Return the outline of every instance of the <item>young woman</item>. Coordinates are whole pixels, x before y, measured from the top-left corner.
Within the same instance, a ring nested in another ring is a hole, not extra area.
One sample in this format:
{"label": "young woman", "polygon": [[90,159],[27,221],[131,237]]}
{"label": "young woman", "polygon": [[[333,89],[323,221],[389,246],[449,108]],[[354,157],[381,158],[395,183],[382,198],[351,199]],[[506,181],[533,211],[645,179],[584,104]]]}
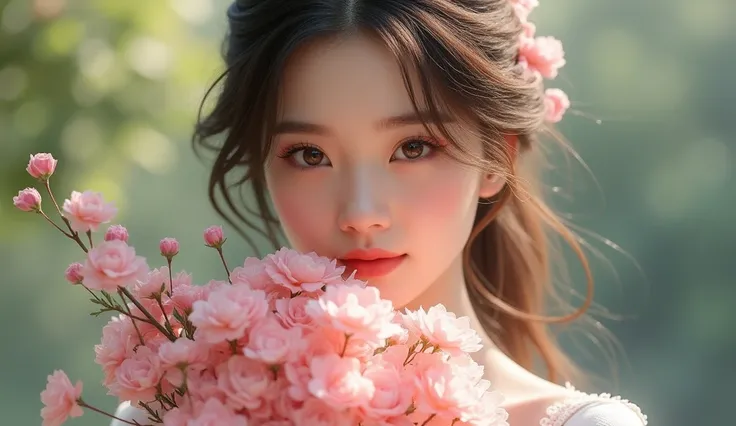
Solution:
{"label": "young woman", "polygon": [[[540,199],[535,178],[541,134],[549,131],[568,105],[563,92],[544,88],[543,80],[553,78],[564,63],[561,46],[553,38],[534,38],[534,26],[526,19],[537,0],[238,0],[228,9],[229,29],[225,54],[227,69],[215,107],[198,125],[194,140],[216,151],[209,192],[217,210],[235,225],[243,224],[259,231],[279,247],[278,234],[282,231],[293,248],[335,258],[376,287],[398,307],[426,307],[440,303],[460,316],[468,316],[485,338],[484,349],[477,357],[493,386],[505,395],[510,425],[643,426],[647,419],[635,405],[619,398],[586,394],[556,383],[570,378],[572,364],[550,336],[548,324],[572,321],[584,314],[592,296],[592,281],[585,304],[564,317],[545,316],[550,279],[549,230],[562,235],[579,255],[590,281],[589,267],[574,236]],[[247,221],[231,192],[231,177],[252,190],[265,229]],[[146,415],[124,404],[117,416],[144,422]],[[540,359],[544,366],[545,379],[532,373]],[[224,196],[224,208],[215,196]]]}

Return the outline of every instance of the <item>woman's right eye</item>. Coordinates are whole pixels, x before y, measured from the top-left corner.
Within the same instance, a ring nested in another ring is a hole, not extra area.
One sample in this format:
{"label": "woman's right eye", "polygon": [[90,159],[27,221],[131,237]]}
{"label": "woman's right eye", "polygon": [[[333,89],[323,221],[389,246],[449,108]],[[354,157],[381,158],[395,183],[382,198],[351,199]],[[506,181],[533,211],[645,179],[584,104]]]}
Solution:
{"label": "woman's right eye", "polygon": [[292,147],[279,156],[292,162],[297,166],[303,168],[311,168],[330,165],[329,159],[327,158],[326,154],[319,149],[313,146],[307,146],[301,145]]}

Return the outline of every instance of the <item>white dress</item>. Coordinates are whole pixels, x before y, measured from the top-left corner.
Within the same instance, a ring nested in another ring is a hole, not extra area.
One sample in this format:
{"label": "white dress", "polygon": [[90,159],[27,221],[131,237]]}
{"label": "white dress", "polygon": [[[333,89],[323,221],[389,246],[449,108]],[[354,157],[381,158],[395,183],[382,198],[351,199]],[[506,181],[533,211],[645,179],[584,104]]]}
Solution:
{"label": "white dress", "polygon": [[[647,426],[647,418],[637,405],[620,397],[607,394],[591,394],[580,392],[568,385],[573,394],[570,398],[557,402],[547,408],[545,417],[539,420],[539,426]],[[123,403],[118,408],[115,415],[129,421],[136,421],[143,425],[150,424],[147,413],[132,406],[128,403]],[[110,426],[129,426],[114,419]],[[509,426],[537,426],[537,425],[513,425]]]}

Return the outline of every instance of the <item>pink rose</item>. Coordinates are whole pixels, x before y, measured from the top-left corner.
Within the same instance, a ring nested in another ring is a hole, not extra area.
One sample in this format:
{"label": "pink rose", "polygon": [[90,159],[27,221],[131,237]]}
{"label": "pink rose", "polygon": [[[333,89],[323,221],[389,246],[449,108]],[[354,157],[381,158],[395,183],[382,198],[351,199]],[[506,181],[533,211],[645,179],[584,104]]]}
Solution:
{"label": "pink rose", "polygon": [[54,172],[58,161],[49,153],[39,153],[31,156],[26,170],[33,178],[44,180],[48,179]]}
{"label": "pink rose", "polygon": [[222,402],[215,398],[210,398],[200,409],[198,415],[188,422],[186,426],[247,426],[247,420],[244,416],[236,414],[225,406]]}
{"label": "pink rose", "polygon": [[564,52],[562,44],[557,38],[549,37],[523,38],[520,48],[520,55],[524,64],[531,70],[538,73],[545,78],[552,79],[556,77],[559,69],[565,65]]}
{"label": "pink rose", "polygon": [[148,273],[148,266],[144,257],[137,256],[134,248],[119,240],[105,241],[89,251],[82,272],[84,285],[93,290],[102,290],[110,292],[116,292],[118,287],[126,287],[136,284],[138,280],[144,280]]}
{"label": "pink rose", "polygon": [[22,211],[28,212],[33,211],[39,211],[41,208],[41,201],[42,201],[40,193],[34,188],[26,188],[20,191],[19,191],[18,195],[13,197],[13,202],[15,207]]}
{"label": "pink rose", "polygon": [[225,240],[222,227],[220,226],[211,226],[205,230],[203,235],[206,245],[210,247],[217,248],[221,247]]}
{"label": "pink rose", "polygon": [[274,307],[281,322],[287,327],[292,327],[297,326],[308,327],[312,324],[312,319],[306,312],[306,305],[311,298],[305,297],[296,297],[294,298],[279,298],[274,301]]}
{"label": "pink rose", "polygon": [[241,356],[235,355],[217,368],[217,385],[226,397],[226,405],[235,410],[244,409],[253,410],[258,408],[265,403],[263,399],[270,386],[273,374],[265,364]]}
{"label": "pink rose", "polygon": [[294,424],[300,425],[329,426],[341,426],[345,425],[356,424],[356,417],[349,411],[338,411],[318,399],[308,399],[301,408],[295,411],[293,415],[294,419]]}
{"label": "pink rose", "polygon": [[173,277],[173,294],[166,300],[166,305],[170,305],[172,312],[175,308],[181,315],[190,315],[194,302],[200,300],[206,300],[207,296],[204,286],[192,285],[191,280],[191,275],[185,272],[181,272]]}
{"label": "pink rose", "polygon": [[65,200],[62,207],[64,216],[69,220],[71,228],[75,231],[80,232],[85,232],[89,231],[96,232],[101,224],[109,222],[117,214],[117,210],[112,203],[105,203],[100,193],[89,191],[82,192],[72,191],[70,199]]}
{"label": "pink rose", "polygon": [[327,284],[339,282],[345,267],[337,266],[336,260],[332,260],[319,256],[314,253],[304,254],[286,248],[282,248],[275,253],[268,255],[267,259],[271,262],[266,265],[266,271],[273,281],[290,289],[293,293],[304,292],[314,292],[319,290]]}
{"label": "pink rose", "polygon": [[42,426],[60,426],[66,421],[68,417],[80,417],[83,413],[82,409],[77,402],[81,397],[83,384],[79,381],[73,386],[66,374],[60,370],[56,370],[53,374],[48,376],[48,381],[45,390],[41,392],[40,397],[44,406],[41,410],[41,416],[43,420]]}
{"label": "pink rose", "polygon": [[267,286],[273,285],[273,282],[266,271],[266,265],[268,262],[256,258],[250,257],[245,259],[243,266],[241,266],[234,268],[230,275],[233,285],[240,284],[247,285],[254,289],[265,290]]}
{"label": "pink rose", "polygon": [[179,253],[180,246],[178,241],[174,238],[165,238],[160,241],[159,246],[160,252],[162,256],[168,259],[172,258]]}
{"label": "pink rose", "polygon": [[310,393],[332,407],[339,410],[359,406],[367,400],[372,399],[375,389],[373,383],[361,374],[361,364],[358,359],[338,356],[334,354],[330,354],[313,358],[310,363],[310,370],[312,377],[308,384]]}
{"label": "pink rose", "polygon": [[192,375],[187,378],[188,384],[188,390],[194,400],[205,401],[212,398],[218,398],[223,404],[226,400],[226,395],[219,386],[217,377],[212,369],[208,369]]}
{"label": "pink rose", "polygon": [[192,419],[192,415],[184,410],[177,407],[165,412],[162,418],[164,426],[188,426],[188,422]]}
{"label": "pink rose", "polygon": [[109,227],[104,236],[105,241],[115,240],[119,240],[125,242],[127,242],[129,238],[128,232],[126,228],[120,225],[113,225]]}
{"label": "pink rose", "polygon": [[243,351],[244,355],[249,358],[261,361],[270,365],[278,364],[286,361],[288,357],[294,353],[298,353],[303,346],[302,333],[300,328],[292,328],[286,329],[280,325],[277,319],[269,317],[254,325],[250,331],[248,342]]}
{"label": "pink rose", "polygon": [[393,322],[395,313],[391,302],[380,298],[379,291],[374,287],[364,287],[349,285],[331,285],[326,288],[325,293],[316,300],[310,300],[306,306],[306,312],[318,323],[330,326],[345,333],[360,339],[377,342],[399,333],[401,327]]}
{"label": "pink rose", "polygon": [[247,328],[252,326],[266,316],[268,309],[265,293],[260,290],[253,290],[244,286],[228,286],[213,291],[206,301],[195,301],[189,319],[197,329],[195,333],[196,339],[202,339],[207,342],[213,344],[230,340],[240,339],[244,334]]}
{"label": "pink rose", "polygon": [[83,280],[83,277],[81,273],[83,266],[81,263],[71,263],[65,271],[65,279],[69,282],[73,284],[81,284]]}
{"label": "pink rose", "polygon": [[206,368],[208,357],[208,350],[200,344],[192,340],[185,338],[180,338],[173,342],[166,340],[158,349],[158,356],[161,363],[161,367],[165,372],[166,379],[174,386],[179,387],[183,385],[185,379],[184,374],[190,376]]}
{"label": "pink rose", "polygon": [[407,310],[403,317],[405,325],[409,331],[422,336],[432,345],[452,355],[459,355],[479,351],[482,347],[480,336],[470,326],[469,317],[463,317],[457,318],[454,313],[448,311],[441,303],[430,308],[426,312],[421,307],[416,311]]}
{"label": "pink rose", "polygon": [[386,418],[399,416],[405,413],[411,404],[413,396],[413,383],[402,374],[403,366],[387,362],[381,362],[379,361],[368,366],[362,376],[371,381],[375,389],[374,393],[371,399],[364,401],[361,405],[361,410],[367,417],[374,418]]}
{"label": "pink rose", "polygon": [[133,355],[135,346],[140,343],[135,329],[130,318],[122,314],[113,318],[102,328],[102,338],[101,343],[95,346],[95,362],[102,367],[105,376],[104,385],[109,386],[114,379],[115,371],[122,363],[124,360]]}
{"label": "pink rose", "polygon": [[154,299],[161,296],[169,287],[169,268],[165,266],[149,271],[146,278],[138,281],[133,287],[132,292],[138,299]]}
{"label": "pink rose", "polygon": [[568,96],[561,89],[551,88],[545,91],[545,101],[546,119],[548,122],[555,123],[561,121],[565,113],[570,106],[570,102]]}
{"label": "pink rose", "polygon": [[157,354],[150,348],[146,346],[138,346],[133,356],[127,359],[117,368],[115,376],[115,381],[109,386],[110,394],[117,396],[121,400],[127,400],[134,404],[140,401],[148,402],[154,399],[156,392],[156,386],[164,375]]}

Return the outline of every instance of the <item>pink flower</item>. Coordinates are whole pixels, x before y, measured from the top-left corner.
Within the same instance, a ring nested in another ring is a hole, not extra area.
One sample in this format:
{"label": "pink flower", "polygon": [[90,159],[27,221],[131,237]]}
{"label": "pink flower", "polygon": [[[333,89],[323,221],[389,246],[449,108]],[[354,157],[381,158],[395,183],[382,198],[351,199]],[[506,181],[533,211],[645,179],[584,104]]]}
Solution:
{"label": "pink flower", "polygon": [[408,330],[422,336],[432,345],[452,355],[459,355],[479,351],[482,347],[480,336],[470,326],[469,317],[463,317],[457,318],[455,314],[447,311],[443,305],[439,304],[431,307],[426,312],[421,307],[416,311],[405,310],[404,323]]}
{"label": "pink flower", "polygon": [[234,355],[228,361],[217,368],[218,386],[226,397],[226,406],[236,410],[242,409],[255,410],[265,403],[263,399],[270,386],[273,374],[265,364],[251,360],[243,356]]}
{"label": "pink flower", "polygon": [[67,374],[60,370],[56,370],[53,374],[48,376],[48,381],[45,390],[40,394],[41,400],[44,406],[41,411],[41,416],[43,420],[42,426],[60,426],[66,421],[68,417],[80,417],[83,413],[82,409],[77,402],[81,397],[83,384],[79,381],[73,386]]}
{"label": "pink flower", "polygon": [[180,338],[173,342],[167,340],[158,349],[158,356],[160,360],[162,369],[165,370],[165,375],[168,381],[174,386],[179,387],[183,385],[184,381],[184,373],[186,372],[187,377],[206,368],[208,357],[208,352],[202,345],[186,338]]}
{"label": "pink flower", "polygon": [[112,203],[105,203],[100,193],[89,191],[82,192],[72,191],[70,199],[64,200],[63,207],[63,214],[69,220],[71,228],[75,231],[80,232],[85,232],[89,231],[96,232],[101,224],[109,222],[117,214],[117,210]]}
{"label": "pink flower", "polygon": [[553,88],[545,90],[545,101],[546,119],[548,122],[555,123],[561,121],[565,113],[570,106],[570,101],[566,93],[559,89]]}
{"label": "pink flower", "polygon": [[225,240],[223,233],[223,230],[221,226],[209,226],[204,232],[204,237],[205,243],[208,247],[219,248],[224,244]]}
{"label": "pink flower", "polygon": [[226,394],[221,389],[218,384],[218,378],[213,369],[208,369],[192,375],[187,378],[188,386],[188,390],[194,400],[205,401],[212,398],[218,398],[223,404],[226,400]]}
{"label": "pink flower", "polygon": [[524,38],[520,47],[520,55],[524,64],[531,70],[538,73],[545,78],[552,79],[556,77],[559,69],[566,64],[563,47],[561,42],[555,38],[549,37],[537,37],[533,39]]}
{"label": "pink flower", "polygon": [[526,21],[529,15],[535,8],[539,6],[539,0],[510,0],[517,14],[522,21]]}
{"label": "pink flower", "polygon": [[188,422],[192,419],[192,415],[184,410],[177,407],[165,412],[162,418],[164,426],[188,426]]}
{"label": "pink flower", "polygon": [[179,247],[180,249],[179,242],[174,238],[165,238],[160,241],[159,247],[161,255],[169,259],[173,257],[179,253]]}
{"label": "pink flower", "polygon": [[129,317],[122,315],[113,318],[102,328],[102,338],[101,343],[95,346],[95,362],[102,367],[105,376],[104,385],[109,386],[114,379],[115,371],[122,363],[125,359],[133,355],[134,349],[139,342],[136,331]]}
{"label": "pink flower", "polygon": [[121,365],[116,369],[115,379],[109,386],[110,394],[117,396],[121,400],[127,400],[134,404],[140,401],[148,402],[154,399],[156,392],[156,386],[164,375],[157,354],[150,348],[146,346],[138,346],[133,356],[123,361]]}
{"label": "pink flower", "polygon": [[249,335],[248,343],[243,352],[246,357],[253,359],[258,360],[270,365],[278,364],[286,361],[289,356],[298,353],[303,346],[302,337],[302,333],[300,328],[292,328],[286,329],[279,324],[278,320],[272,317],[269,317],[258,323],[250,330]]}
{"label": "pink flower", "polygon": [[350,285],[332,285],[327,287],[325,293],[316,300],[310,300],[305,308],[307,313],[318,323],[328,325],[347,334],[357,338],[372,341],[380,341],[398,333],[401,327],[393,322],[394,312],[391,301],[381,299],[379,292],[375,287],[362,287]]}
{"label": "pink flower", "polygon": [[13,202],[15,207],[22,211],[28,212],[33,211],[39,211],[41,208],[41,201],[42,201],[40,193],[34,188],[26,188],[20,191],[19,191],[18,195],[13,197]]}
{"label": "pink flower", "polygon": [[195,301],[189,319],[197,329],[195,333],[195,338],[214,344],[230,340],[237,340],[243,336],[247,328],[252,326],[266,316],[268,309],[265,293],[260,290],[253,290],[244,286],[232,286],[228,285],[211,293],[206,301]]}
{"label": "pink flower", "polygon": [[358,359],[338,356],[334,354],[327,355],[313,358],[310,363],[310,370],[312,377],[308,384],[309,392],[330,406],[339,410],[359,406],[367,400],[372,399],[375,389],[372,381],[364,377],[361,373],[361,364]]}
{"label": "pink flower", "polygon": [[274,306],[280,320],[287,327],[301,326],[306,327],[312,324],[312,319],[306,312],[306,305],[311,299],[307,297],[297,297],[293,298],[275,299]]}
{"label": "pink flower", "polygon": [[137,256],[134,248],[119,240],[113,240],[104,242],[89,251],[87,258],[82,269],[83,280],[84,285],[93,290],[102,290],[112,292],[116,291],[118,287],[126,287],[134,284],[139,280],[144,280],[148,272],[148,265],[143,257]]}
{"label": "pink flower", "polygon": [[127,229],[121,225],[113,225],[109,227],[104,236],[104,241],[119,240],[124,242],[128,242],[129,235]]}
{"label": "pink flower", "polygon": [[143,280],[139,280],[134,286],[132,293],[139,299],[154,299],[161,296],[169,287],[169,268],[165,266],[151,270]]}
{"label": "pink flower", "polygon": [[37,179],[44,180],[48,179],[54,172],[58,161],[49,153],[38,153],[40,154],[31,155],[26,171],[33,177]]}
{"label": "pink flower", "polygon": [[338,411],[318,399],[308,399],[302,407],[294,412],[294,424],[300,425],[329,426],[341,426],[345,425],[356,424],[355,417],[350,411]]}
{"label": "pink flower", "polygon": [[254,289],[265,290],[267,286],[275,284],[266,271],[266,264],[270,262],[263,260],[251,257],[245,259],[243,266],[236,267],[231,273],[230,276],[233,285],[240,284],[244,284],[249,286]]}
{"label": "pink flower", "polygon": [[65,272],[65,279],[72,284],[81,284],[83,280],[83,276],[81,272],[83,265],[77,262],[69,265]]}
{"label": "pink flower", "polygon": [[389,362],[381,362],[380,358],[374,363],[369,365],[363,373],[363,377],[371,381],[375,389],[374,393],[371,399],[363,401],[361,405],[361,409],[366,416],[370,418],[387,418],[399,416],[405,413],[411,404],[413,396],[413,383],[402,374],[402,365]]}
{"label": "pink flower", "polygon": [[320,290],[324,285],[339,282],[345,267],[338,267],[336,261],[321,257],[314,253],[304,254],[282,247],[280,250],[266,257],[272,263],[266,264],[266,271],[273,281],[290,289],[293,293],[302,292],[314,292]]}
{"label": "pink flower", "polygon": [[222,402],[215,398],[211,398],[202,406],[198,415],[194,418],[188,421],[187,426],[247,426],[247,420],[244,416],[236,414],[227,408]]}

